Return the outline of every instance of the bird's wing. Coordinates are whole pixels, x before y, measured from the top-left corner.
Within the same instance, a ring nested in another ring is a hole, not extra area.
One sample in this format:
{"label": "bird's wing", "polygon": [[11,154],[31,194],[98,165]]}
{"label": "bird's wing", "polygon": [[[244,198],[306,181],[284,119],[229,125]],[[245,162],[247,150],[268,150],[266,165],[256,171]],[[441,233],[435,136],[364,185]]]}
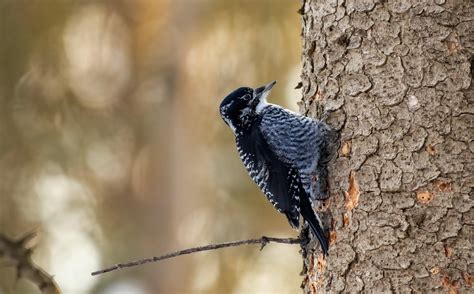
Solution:
{"label": "bird's wing", "polygon": [[254,128],[251,132],[250,136],[240,139],[237,143],[238,150],[243,161],[251,177],[263,192],[268,199],[278,211],[285,213],[291,225],[296,228],[299,224],[299,198],[301,186],[296,169],[280,160],[269,147],[262,134],[258,128]]}
{"label": "bird's wing", "polygon": [[[276,161],[281,162],[291,170],[297,180],[295,183],[299,187],[298,194],[302,196],[298,197],[300,213],[309,224],[313,232],[319,241],[321,245],[323,252],[327,255],[329,245],[321,223],[319,219],[312,208],[311,201],[314,197],[312,181],[312,176],[317,168],[324,172],[326,169],[324,165],[334,151],[331,146],[337,138],[336,134],[325,124],[283,109],[277,106],[271,105],[262,111],[262,117],[259,128],[265,142],[272,153],[279,159]],[[317,195],[320,192],[318,187]],[[318,171],[314,174],[319,175]]]}
{"label": "bird's wing", "polygon": [[296,229],[299,225],[299,205],[301,190],[301,183],[297,182],[299,181],[296,170],[292,168],[275,158],[276,159],[272,159],[271,164],[265,163],[264,171],[266,169],[266,179],[258,182],[257,183],[268,199],[280,212],[285,213],[291,225]]}

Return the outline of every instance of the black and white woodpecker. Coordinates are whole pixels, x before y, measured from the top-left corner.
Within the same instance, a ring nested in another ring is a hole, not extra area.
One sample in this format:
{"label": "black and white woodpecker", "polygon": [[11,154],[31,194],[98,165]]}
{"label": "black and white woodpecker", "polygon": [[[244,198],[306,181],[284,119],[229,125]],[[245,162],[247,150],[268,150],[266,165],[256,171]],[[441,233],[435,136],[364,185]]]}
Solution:
{"label": "black and white woodpecker", "polygon": [[300,214],[308,224],[320,243],[323,252],[326,256],[329,244],[319,218],[312,208],[313,201],[327,198],[327,165],[332,153],[330,144],[334,142],[334,131],[325,123],[296,113],[274,104],[268,103],[266,99],[276,80],[266,85],[255,89],[247,87],[238,88],[225,97],[220,106],[220,115],[234,133],[238,152],[250,176],[277,210],[286,215],[291,226],[296,229],[300,226]]}

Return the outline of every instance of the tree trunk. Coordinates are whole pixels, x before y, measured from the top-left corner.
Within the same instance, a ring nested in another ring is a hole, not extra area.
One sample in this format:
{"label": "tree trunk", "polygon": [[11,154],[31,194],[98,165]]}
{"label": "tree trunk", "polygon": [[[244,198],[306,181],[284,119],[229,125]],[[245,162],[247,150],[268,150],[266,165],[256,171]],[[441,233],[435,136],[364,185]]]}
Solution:
{"label": "tree trunk", "polygon": [[331,247],[327,259],[306,251],[303,288],[306,293],[352,293],[356,292],[377,293],[466,293],[473,290],[474,279],[473,240],[474,215],[472,194],[473,180],[473,111],[472,104],[474,88],[471,78],[472,59],[474,50],[474,5],[472,1],[451,0],[400,1],[382,1],[358,0],[346,1],[306,0],[300,12],[303,16],[303,100],[300,105],[301,111],[312,117],[318,117],[324,109],[333,111],[327,122],[340,131],[341,147],[330,168],[331,196],[321,209],[329,216]]}

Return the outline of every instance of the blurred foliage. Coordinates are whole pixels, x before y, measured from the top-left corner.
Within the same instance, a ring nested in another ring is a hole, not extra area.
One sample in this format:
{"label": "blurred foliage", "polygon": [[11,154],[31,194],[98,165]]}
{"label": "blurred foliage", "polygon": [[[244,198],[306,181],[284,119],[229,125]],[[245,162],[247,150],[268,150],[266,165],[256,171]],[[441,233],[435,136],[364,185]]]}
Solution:
{"label": "blurred foliage", "polygon": [[[193,255],[138,268],[91,278],[90,272],[106,265],[207,243],[256,237],[263,235],[295,236],[284,218],[271,207],[248,177],[237,155],[232,135],[218,115],[218,104],[227,93],[240,85],[259,86],[275,79],[279,81],[272,97],[290,97],[294,100],[271,100],[295,108],[300,93],[292,89],[299,80],[300,22],[297,12],[299,2],[290,0],[245,1],[199,0],[80,1],[38,0],[0,0],[0,232],[16,238],[35,228],[39,233],[33,259],[54,277],[64,293],[209,293],[298,292],[300,263],[297,246],[272,245],[259,252],[257,247],[242,247]],[[26,280],[17,280],[14,267],[0,267],[0,293],[37,293],[35,287]]]}

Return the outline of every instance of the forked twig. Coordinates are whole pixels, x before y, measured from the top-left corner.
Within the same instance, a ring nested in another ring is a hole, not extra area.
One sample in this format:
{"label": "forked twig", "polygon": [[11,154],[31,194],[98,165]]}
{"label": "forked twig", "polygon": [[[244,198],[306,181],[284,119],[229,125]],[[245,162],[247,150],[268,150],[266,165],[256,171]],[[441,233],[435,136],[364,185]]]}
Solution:
{"label": "forked twig", "polygon": [[185,249],[171,253],[156,257],[145,258],[125,263],[120,263],[104,269],[92,272],[91,275],[93,276],[102,274],[116,270],[124,268],[132,267],[176,257],[178,256],[205,251],[220,249],[220,248],[233,247],[244,245],[261,244],[261,250],[269,243],[296,244],[300,244],[301,240],[298,238],[279,238],[262,236],[261,238],[235,241],[213,244]]}
{"label": "forked twig", "polygon": [[55,282],[53,277],[37,265],[31,260],[32,249],[26,246],[29,241],[36,236],[36,232],[31,232],[18,239],[12,239],[0,233],[0,258],[5,258],[9,264],[13,265],[16,269],[18,278],[22,277],[29,280],[38,287],[42,294],[55,294],[60,293],[60,289]]}

